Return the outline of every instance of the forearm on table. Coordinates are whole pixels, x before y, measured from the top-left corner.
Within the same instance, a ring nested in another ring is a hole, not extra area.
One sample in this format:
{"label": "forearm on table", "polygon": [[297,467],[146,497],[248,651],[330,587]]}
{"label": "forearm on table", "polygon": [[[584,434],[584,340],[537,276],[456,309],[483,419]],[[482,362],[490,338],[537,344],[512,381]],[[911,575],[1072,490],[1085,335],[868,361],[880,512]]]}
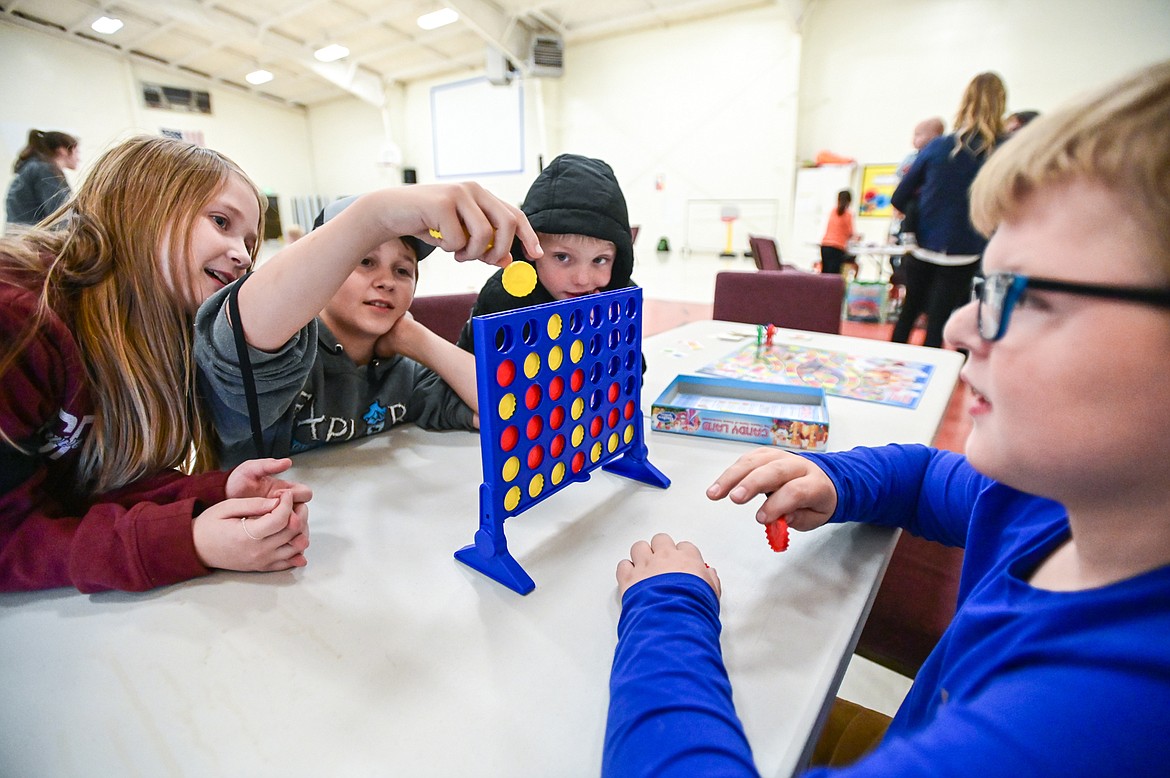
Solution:
{"label": "forearm on table", "polygon": [[618,776],[647,775],[756,775],[748,742],[734,710],[730,684],[723,663],[719,641],[719,602],[708,584],[696,576],[674,572],[648,579],[632,586],[625,594],[611,678],[609,712],[603,759],[603,775]]}
{"label": "forearm on table", "polygon": [[[460,348],[422,326],[416,323],[408,337],[400,338],[395,344],[396,352],[423,365],[439,375],[472,410],[478,413],[478,393],[474,355]],[[384,358],[389,354],[378,354]]]}

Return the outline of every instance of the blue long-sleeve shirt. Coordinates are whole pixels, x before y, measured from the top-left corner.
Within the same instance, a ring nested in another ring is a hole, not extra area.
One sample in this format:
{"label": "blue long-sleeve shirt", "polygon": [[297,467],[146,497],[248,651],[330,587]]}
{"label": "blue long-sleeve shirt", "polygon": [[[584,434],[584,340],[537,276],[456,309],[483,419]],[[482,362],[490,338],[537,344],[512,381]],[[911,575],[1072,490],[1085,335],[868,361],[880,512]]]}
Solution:
{"label": "blue long-sleeve shirt", "polygon": [[[836,770],[812,770],[805,777],[1029,775],[1037,776],[1165,775],[1170,764],[1170,739],[1164,735],[1170,715],[1170,566],[1088,591],[1058,592],[1037,589],[1026,583],[1035,567],[1069,537],[1067,514],[1058,503],[1016,491],[979,474],[959,455],[918,446],[891,446],[827,455],[810,455],[836,484],[839,503],[832,521],[857,520],[905,528],[916,534],[966,548],[956,617],[919,673],[880,747],[853,766]],[[604,756],[605,775],[756,775],[749,748],[735,712],[719,649],[718,604],[708,585],[698,577],[678,574],[650,578],[630,588],[625,595],[611,682],[611,701]]]}

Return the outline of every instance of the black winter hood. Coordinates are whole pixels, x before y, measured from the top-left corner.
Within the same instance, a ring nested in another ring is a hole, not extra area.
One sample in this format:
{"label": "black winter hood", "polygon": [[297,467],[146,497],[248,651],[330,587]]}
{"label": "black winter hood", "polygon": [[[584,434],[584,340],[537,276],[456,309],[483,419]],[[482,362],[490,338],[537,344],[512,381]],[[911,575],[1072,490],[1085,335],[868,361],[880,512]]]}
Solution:
{"label": "black winter hood", "polygon": [[[550,234],[578,234],[612,242],[617,246],[610,282],[604,289],[608,291],[630,286],[634,259],[627,205],[612,168],[604,161],[573,154],[562,154],[555,158],[537,177],[527,193],[522,209],[535,231]],[[516,258],[526,257],[521,244],[515,241],[512,256]]]}

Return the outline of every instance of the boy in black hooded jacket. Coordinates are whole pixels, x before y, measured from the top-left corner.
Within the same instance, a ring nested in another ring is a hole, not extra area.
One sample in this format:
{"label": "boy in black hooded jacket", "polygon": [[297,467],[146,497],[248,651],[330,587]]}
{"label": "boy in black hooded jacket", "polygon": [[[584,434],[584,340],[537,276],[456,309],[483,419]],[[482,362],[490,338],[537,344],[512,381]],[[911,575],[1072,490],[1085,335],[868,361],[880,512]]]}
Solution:
{"label": "boy in black hooded jacket", "polygon": [[[471,317],[502,312],[573,297],[632,286],[633,245],[625,199],[612,168],[603,161],[573,154],[562,154],[553,160],[537,177],[527,193],[522,209],[539,238],[544,254],[540,259],[528,259],[519,241],[512,247],[514,261],[527,261],[535,267],[538,282],[532,292],[522,297],[514,297],[503,288],[503,270],[497,272],[485,283],[471,312]],[[475,351],[470,318],[461,332],[457,345],[468,351]]]}

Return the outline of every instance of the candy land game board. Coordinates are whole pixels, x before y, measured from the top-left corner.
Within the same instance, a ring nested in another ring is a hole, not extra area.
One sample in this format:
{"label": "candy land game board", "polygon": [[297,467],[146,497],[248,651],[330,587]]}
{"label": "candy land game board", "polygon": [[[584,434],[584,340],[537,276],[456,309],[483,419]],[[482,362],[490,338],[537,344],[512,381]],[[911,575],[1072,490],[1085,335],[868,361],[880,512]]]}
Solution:
{"label": "candy land game board", "polygon": [[698,373],[766,383],[792,384],[820,387],[829,395],[911,409],[916,408],[931,378],[933,366],[929,364],[878,357],[869,357],[828,350],[781,344],[767,346],[748,344],[720,359],[699,369]]}

